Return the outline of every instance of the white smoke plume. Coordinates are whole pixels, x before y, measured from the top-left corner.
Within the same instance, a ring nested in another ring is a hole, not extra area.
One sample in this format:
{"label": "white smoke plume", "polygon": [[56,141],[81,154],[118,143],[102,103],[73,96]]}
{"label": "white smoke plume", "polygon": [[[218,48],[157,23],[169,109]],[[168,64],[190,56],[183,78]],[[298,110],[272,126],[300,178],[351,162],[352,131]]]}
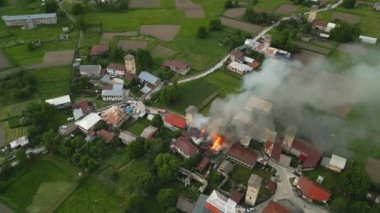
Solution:
{"label": "white smoke plume", "polygon": [[[215,100],[212,104],[207,119],[199,114],[196,119],[196,127],[206,127],[210,131],[218,131],[227,136],[233,141],[238,141],[247,134],[253,137],[259,134],[263,127],[276,131],[280,136],[288,125],[294,125],[298,127],[297,136],[308,140],[327,151],[346,152],[347,143],[354,138],[365,137],[370,134],[377,124],[375,118],[363,125],[355,125],[347,121],[347,116],[354,107],[365,105],[373,105],[380,102],[380,95],[377,94],[380,88],[380,59],[375,59],[360,63],[341,73],[326,71],[336,69],[326,62],[305,66],[297,61],[266,59],[260,71],[251,73],[243,77],[241,93],[230,95],[222,99]],[[239,126],[232,122],[237,113],[244,111],[244,106],[252,95],[272,103],[272,109],[270,114],[266,116],[256,116],[252,121],[252,125]],[[379,54],[373,54],[376,58]]]}

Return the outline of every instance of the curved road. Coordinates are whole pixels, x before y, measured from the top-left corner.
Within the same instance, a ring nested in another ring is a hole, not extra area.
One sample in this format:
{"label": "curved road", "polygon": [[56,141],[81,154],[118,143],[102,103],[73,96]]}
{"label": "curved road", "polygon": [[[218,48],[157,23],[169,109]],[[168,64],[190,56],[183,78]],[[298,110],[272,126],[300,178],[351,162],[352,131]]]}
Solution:
{"label": "curved road", "polygon": [[[227,61],[229,56],[227,54],[222,60],[212,67],[205,71],[201,73],[196,75],[190,76],[189,77],[178,81],[178,84],[186,83],[187,82],[201,78],[206,76],[216,71],[221,67],[222,67],[225,61]],[[255,41],[256,41],[261,37],[267,33],[271,30],[281,22],[286,20],[290,18],[291,17],[284,17],[274,24],[268,27],[261,32],[256,36],[252,39]],[[333,5],[329,8],[323,8],[316,10],[317,14],[319,12],[323,12],[329,10],[334,9],[340,5],[343,1],[344,0],[339,0],[338,2]],[[311,12],[304,12],[306,13],[302,13],[302,14],[307,15]]]}

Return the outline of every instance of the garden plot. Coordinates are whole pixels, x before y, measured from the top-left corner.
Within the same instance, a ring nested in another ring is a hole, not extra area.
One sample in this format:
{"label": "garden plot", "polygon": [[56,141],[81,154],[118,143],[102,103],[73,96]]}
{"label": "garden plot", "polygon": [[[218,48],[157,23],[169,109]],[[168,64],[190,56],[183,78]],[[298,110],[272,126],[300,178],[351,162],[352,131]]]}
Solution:
{"label": "garden plot", "polygon": [[359,44],[348,43],[346,44],[340,44],[337,49],[342,52],[348,53],[350,54],[366,56],[368,53],[368,49],[365,47]]}
{"label": "garden plot", "polygon": [[299,10],[299,6],[294,5],[290,4],[282,4],[282,5],[278,7],[275,11],[275,13],[284,14],[289,14],[297,12]]}
{"label": "garden plot", "polygon": [[100,43],[105,44],[109,42],[114,38],[112,37],[121,36],[127,37],[130,36],[137,36],[138,34],[138,32],[134,31],[130,31],[126,32],[115,32],[103,33],[101,37]]}
{"label": "garden plot", "polygon": [[246,8],[230,8],[232,9],[228,9],[224,12],[224,16],[235,19],[238,19],[244,16],[246,12]]}
{"label": "garden plot", "polygon": [[188,9],[201,9],[203,10],[202,6],[200,4],[196,4],[194,3],[190,0],[175,0],[175,5],[177,9],[187,10]]}
{"label": "garden plot", "polygon": [[154,37],[161,40],[165,41],[169,41],[173,40],[181,28],[181,26],[179,25],[142,25],[140,29],[140,34],[153,36]]}
{"label": "garden plot", "polygon": [[152,56],[158,58],[167,58],[175,54],[175,51],[169,48],[159,45],[155,47],[151,52]]}
{"label": "garden plot", "polygon": [[191,18],[195,19],[200,18],[204,18],[204,10],[200,10],[196,9],[197,10],[185,10],[185,14],[187,18]]}
{"label": "garden plot", "polygon": [[240,21],[235,20],[223,17],[220,18],[220,19],[223,25],[236,29],[251,33],[257,33],[261,32],[264,28],[264,27],[258,25],[247,23]]}
{"label": "garden plot", "polygon": [[144,49],[147,47],[148,43],[148,41],[144,40],[119,40],[117,44],[117,46],[121,48],[125,51],[131,50]]}
{"label": "garden plot", "polygon": [[338,19],[346,22],[352,24],[356,24],[360,22],[360,17],[356,15],[347,14],[347,13],[338,12],[334,12],[332,15],[332,20]]}
{"label": "garden plot", "polygon": [[330,49],[323,47],[310,44],[303,42],[296,42],[300,47],[300,48],[311,51],[322,54],[326,55],[330,53],[331,49]]}
{"label": "garden plot", "polygon": [[129,8],[160,8],[160,0],[130,0],[129,3]]}
{"label": "garden plot", "polygon": [[46,52],[44,58],[44,64],[53,64],[57,66],[71,64],[73,60],[75,52],[75,50],[73,49],[68,49],[70,50],[54,51],[50,52]]}
{"label": "garden plot", "polygon": [[3,69],[4,69],[11,66],[11,65],[8,60],[4,53],[0,50],[0,70]]}

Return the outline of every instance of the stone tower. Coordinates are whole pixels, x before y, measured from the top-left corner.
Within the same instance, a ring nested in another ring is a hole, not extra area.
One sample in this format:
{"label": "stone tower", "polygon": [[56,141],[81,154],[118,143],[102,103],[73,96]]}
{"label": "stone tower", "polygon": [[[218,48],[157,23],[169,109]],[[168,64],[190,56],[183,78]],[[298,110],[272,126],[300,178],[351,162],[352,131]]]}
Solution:
{"label": "stone tower", "polygon": [[316,10],[319,8],[315,5],[314,4],[311,8],[311,10],[310,10],[308,18],[308,22],[311,23],[316,19],[317,14]]}
{"label": "stone tower", "polygon": [[263,36],[263,40],[264,48],[263,48],[264,50],[270,47],[271,46],[272,36],[269,34],[267,34]]}
{"label": "stone tower", "polygon": [[131,75],[136,75],[136,66],[134,56],[130,54],[129,54],[124,57],[126,72]]}

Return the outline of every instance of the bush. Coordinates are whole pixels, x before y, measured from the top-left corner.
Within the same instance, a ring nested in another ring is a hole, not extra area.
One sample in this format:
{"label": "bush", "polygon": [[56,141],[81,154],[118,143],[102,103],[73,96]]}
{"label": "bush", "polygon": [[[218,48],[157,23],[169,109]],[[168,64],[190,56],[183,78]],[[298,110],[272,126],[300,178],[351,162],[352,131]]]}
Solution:
{"label": "bush", "polygon": [[197,38],[199,39],[203,39],[207,38],[208,34],[207,29],[205,27],[201,26],[198,28]]}
{"label": "bush", "polygon": [[360,28],[356,25],[351,25],[347,23],[343,22],[340,22],[338,26],[331,31],[331,37],[335,40],[339,42],[349,42],[354,40],[358,38],[360,34]]}
{"label": "bush", "polygon": [[209,30],[212,31],[221,31],[223,29],[223,25],[222,25],[220,20],[211,20],[209,24]]}
{"label": "bush", "polygon": [[175,190],[171,188],[167,188],[165,189],[161,189],[158,194],[157,197],[157,199],[160,204],[166,208],[172,207],[175,206],[176,201],[177,197]]}
{"label": "bush", "polygon": [[280,16],[276,14],[271,14],[264,12],[260,12],[258,13],[256,12],[252,9],[248,9],[245,14],[244,16],[247,21],[254,24],[265,25],[269,25],[273,23],[273,22],[277,22],[280,18]]}
{"label": "bush", "polygon": [[79,15],[83,15],[85,11],[84,8],[84,6],[82,4],[78,3],[74,5],[73,4],[72,10],[72,14],[76,16]]}
{"label": "bush", "polygon": [[343,7],[346,8],[350,9],[355,7],[356,3],[356,0],[344,0],[342,4]]}

